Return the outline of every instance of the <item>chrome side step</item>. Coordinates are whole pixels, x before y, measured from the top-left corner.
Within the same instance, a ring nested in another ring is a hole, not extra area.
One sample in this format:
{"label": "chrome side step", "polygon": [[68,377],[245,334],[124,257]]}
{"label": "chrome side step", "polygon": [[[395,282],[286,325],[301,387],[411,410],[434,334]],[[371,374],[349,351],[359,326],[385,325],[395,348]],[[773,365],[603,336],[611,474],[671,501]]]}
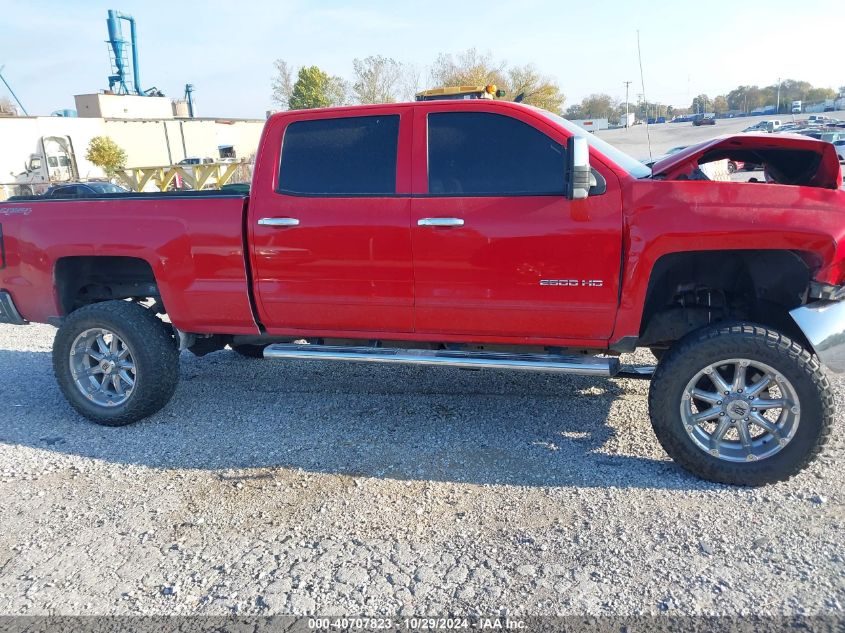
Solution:
{"label": "chrome side step", "polygon": [[600,358],[584,356],[564,356],[552,354],[515,354],[445,350],[401,349],[389,348],[329,346],[301,344],[271,344],[264,349],[264,357],[268,359],[312,359],[363,362],[434,365],[467,368],[509,369],[610,377],[619,372],[619,361],[614,358]]}

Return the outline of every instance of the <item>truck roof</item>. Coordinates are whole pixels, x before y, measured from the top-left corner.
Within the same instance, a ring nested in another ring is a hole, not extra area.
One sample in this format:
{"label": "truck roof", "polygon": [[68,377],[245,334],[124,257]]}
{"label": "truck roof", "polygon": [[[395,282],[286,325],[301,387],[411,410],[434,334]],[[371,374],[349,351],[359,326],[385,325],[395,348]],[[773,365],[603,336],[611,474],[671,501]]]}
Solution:
{"label": "truck roof", "polygon": [[486,99],[470,99],[464,100],[456,99],[452,100],[415,101],[392,103],[359,105],[337,106],[304,110],[289,110],[276,113],[271,116],[269,120],[284,118],[293,115],[300,115],[309,113],[319,114],[349,112],[358,112],[365,113],[372,110],[401,109],[412,107],[438,109],[447,104],[451,107],[465,107],[472,109],[482,103],[486,108],[492,106],[506,110],[534,111],[534,107],[524,104],[510,101]]}

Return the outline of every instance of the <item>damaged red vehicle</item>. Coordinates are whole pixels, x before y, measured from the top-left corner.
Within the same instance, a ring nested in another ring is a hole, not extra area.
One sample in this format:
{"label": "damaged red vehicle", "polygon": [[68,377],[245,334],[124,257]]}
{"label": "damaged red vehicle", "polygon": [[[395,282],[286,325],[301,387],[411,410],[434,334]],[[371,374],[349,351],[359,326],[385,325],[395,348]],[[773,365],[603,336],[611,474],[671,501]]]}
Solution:
{"label": "damaged red vehicle", "polygon": [[[658,439],[672,459],[704,479],[756,486],[794,476],[820,452],[834,424],[834,398],[824,369],[845,372],[845,199],[840,168],[831,144],[800,137],[742,135],[711,140],[659,161],[652,170],[554,114],[520,104],[473,99],[284,112],[269,118],[258,152],[251,193],[121,194],[69,200],[18,200],[1,203],[0,322],[48,322],[58,326],[52,361],[61,391],[76,410],[96,423],[118,426],[152,415],[166,405],[177,387],[180,349],[203,355],[229,346],[246,357],[418,364],[583,374],[592,376],[639,375],[651,378],[650,417]],[[705,176],[707,163],[732,160],[765,166],[761,182],[712,181]],[[620,366],[619,353],[649,346],[660,361],[655,370]]]}

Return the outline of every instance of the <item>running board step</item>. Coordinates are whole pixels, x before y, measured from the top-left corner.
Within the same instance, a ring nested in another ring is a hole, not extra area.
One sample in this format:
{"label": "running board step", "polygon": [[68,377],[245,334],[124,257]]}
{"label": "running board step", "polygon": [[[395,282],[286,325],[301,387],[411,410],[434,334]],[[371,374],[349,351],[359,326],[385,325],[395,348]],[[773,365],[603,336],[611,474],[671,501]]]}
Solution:
{"label": "running board step", "polygon": [[434,365],[467,368],[509,369],[610,377],[619,372],[619,361],[614,358],[601,358],[585,356],[564,356],[552,354],[515,354],[445,350],[402,349],[390,348],[330,346],[303,344],[271,344],[264,349],[264,357],[268,359],[312,359],[363,362]]}

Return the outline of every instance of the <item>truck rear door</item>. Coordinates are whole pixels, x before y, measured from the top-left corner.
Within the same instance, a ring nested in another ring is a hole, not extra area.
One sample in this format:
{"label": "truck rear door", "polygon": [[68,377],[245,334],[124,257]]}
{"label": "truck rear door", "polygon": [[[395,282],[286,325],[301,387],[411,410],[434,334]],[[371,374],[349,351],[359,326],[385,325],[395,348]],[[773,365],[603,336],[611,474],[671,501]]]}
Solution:
{"label": "truck rear door", "polygon": [[566,138],[563,131],[543,123],[528,110],[496,108],[496,103],[416,105],[415,123],[414,188],[411,217],[416,287],[416,332],[472,335],[480,338],[501,336],[584,340],[605,339],[612,331],[617,306],[621,255],[622,206],[619,180],[601,163],[593,166],[606,185],[585,200],[569,200],[564,194]]}
{"label": "truck rear door", "polygon": [[248,232],[251,242],[255,293],[262,320],[269,333],[292,334],[313,330],[347,332],[413,332],[413,281],[410,236],[410,152],[412,107],[386,106],[381,108],[296,113],[273,120],[268,126],[250,203]]}

